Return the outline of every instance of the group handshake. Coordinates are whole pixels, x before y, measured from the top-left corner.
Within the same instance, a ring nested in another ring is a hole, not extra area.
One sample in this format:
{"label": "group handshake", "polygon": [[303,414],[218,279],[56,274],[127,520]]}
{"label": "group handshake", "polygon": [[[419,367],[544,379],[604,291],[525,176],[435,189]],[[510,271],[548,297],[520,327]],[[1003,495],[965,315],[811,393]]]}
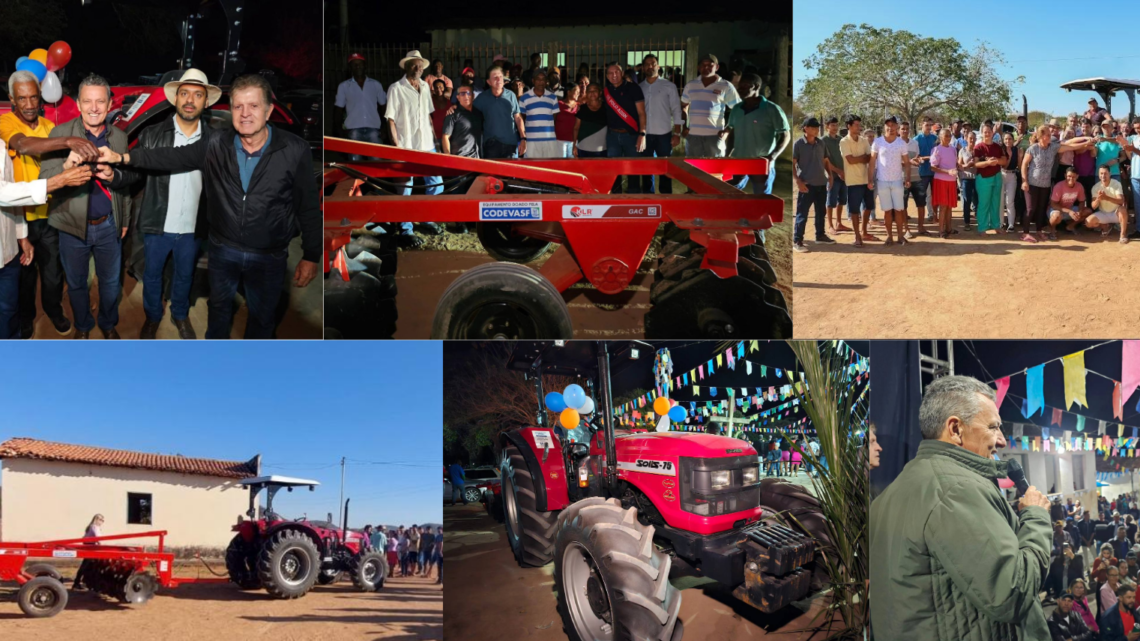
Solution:
{"label": "group handshake", "polygon": [[122,162],[123,156],[104,146],[96,148],[88,142],[89,149],[82,147],[70,150],[68,157],[63,166],[64,170],[61,174],[48,179],[47,190],[50,192],[63,187],[72,187],[84,185],[93,178],[108,182],[114,180],[114,174],[111,165]]}

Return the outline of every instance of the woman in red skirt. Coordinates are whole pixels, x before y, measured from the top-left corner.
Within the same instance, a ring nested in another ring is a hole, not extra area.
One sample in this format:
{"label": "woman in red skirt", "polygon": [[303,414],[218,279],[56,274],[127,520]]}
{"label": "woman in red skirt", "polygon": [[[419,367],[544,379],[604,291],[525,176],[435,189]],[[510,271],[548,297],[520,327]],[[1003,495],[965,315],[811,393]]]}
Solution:
{"label": "woman in red skirt", "polygon": [[938,213],[939,217],[940,238],[948,238],[951,234],[958,233],[952,228],[951,219],[952,209],[957,206],[958,201],[957,184],[957,152],[951,145],[952,135],[950,128],[943,128],[940,132],[940,145],[931,151],[930,164],[931,168],[934,172],[934,178],[931,183],[932,195],[932,205]]}

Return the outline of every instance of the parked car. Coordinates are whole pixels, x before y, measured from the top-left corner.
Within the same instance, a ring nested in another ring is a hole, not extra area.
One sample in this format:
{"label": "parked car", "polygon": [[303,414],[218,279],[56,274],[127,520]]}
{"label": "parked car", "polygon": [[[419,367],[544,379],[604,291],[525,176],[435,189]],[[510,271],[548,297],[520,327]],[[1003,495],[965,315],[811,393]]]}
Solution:
{"label": "parked car", "polygon": [[[498,468],[491,466],[479,466],[464,469],[466,482],[463,490],[468,503],[479,503],[484,493],[491,491],[491,486],[501,482]],[[452,499],[452,485],[449,474],[445,470],[443,493],[443,500],[449,503]]]}

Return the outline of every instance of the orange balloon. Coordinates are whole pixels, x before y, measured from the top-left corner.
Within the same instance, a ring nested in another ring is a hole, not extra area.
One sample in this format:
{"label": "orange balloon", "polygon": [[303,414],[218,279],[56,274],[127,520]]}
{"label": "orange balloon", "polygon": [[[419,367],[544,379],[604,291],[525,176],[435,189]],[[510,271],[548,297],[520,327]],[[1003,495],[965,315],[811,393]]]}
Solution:
{"label": "orange balloon", "polygon": [[654,412],[659,415],[667,415],[670,408],[669,400],[665,397],[658,397],[654,400],[653,407]]}
{"label": "orange balloon", "polygon": [[572,408],[565,408],[560,415],[560,422],[563,427],[567,429],[573,429],[579,426],[580,418],[578,411]]}
{"label": "orange balloon", "polygon": [[36,60],[46,66],[48,53],[46,49],[37,48],[30,53],[28,57],[32,59]]}

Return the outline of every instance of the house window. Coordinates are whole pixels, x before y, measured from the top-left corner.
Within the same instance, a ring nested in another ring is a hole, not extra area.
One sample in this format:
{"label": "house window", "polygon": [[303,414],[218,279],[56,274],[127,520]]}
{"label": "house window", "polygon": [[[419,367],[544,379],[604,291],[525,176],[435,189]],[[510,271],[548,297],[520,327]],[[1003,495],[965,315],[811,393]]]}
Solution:
{"label": "house window", "polygon": [[635,66],[642,63],[645,55],[652,54],[658,57],[659,66],[664,67],[676,67],[683,70],[684,64],[685,50],[646,50],[644,51],[629,51],[627,54],[627,66]]}
{"label": "house window", "polygon": [[1072,457],[1072,467],[1074,491],[1079,492],[1085,490],[1085,456],[1081,453],[1075,453]]}
{"label": "house window", "polygon": [[128,493],[128,501],[127,512],[129,524],[134,524],[149,525],[153,524],[152,515],[152,494]]}
{"label": "house window", "polygon": [[[549,53],[543,53],[541,54],[540,68],[545,69],[549,69]],[[556,65],[559,67],[565,67],[565,53],[557,53],[558,64]]]}

